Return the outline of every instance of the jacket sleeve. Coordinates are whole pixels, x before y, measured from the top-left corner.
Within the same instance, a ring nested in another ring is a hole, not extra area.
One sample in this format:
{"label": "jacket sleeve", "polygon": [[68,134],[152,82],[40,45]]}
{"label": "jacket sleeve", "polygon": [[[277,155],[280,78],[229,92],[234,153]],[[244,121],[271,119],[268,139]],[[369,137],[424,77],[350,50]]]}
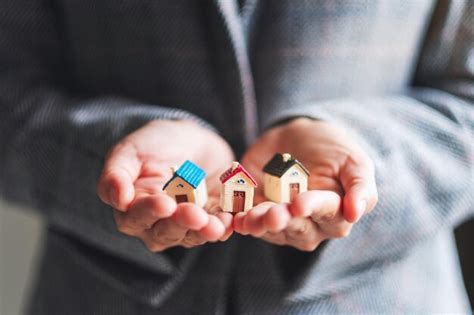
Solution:
{"label": "jacket sleeve", "polygon": [[[342,246],[346,249],[339,252],[364,252],[363,256],[357,254],[352,263],[368,266],[371,262],[398,257],[418,243],[430,238],[443,229],[451,229],[464,220],[474,215],[474,106],[474,69],[471,64],[474,59],[472,17],[474,5],[471,0],[461,15],[457,17],[457,25],[440,18],[435,18],[422,55],[415,86],[402,95],[332,100],[312,103],[290,108],[282,108],[266,114],[266,128],[280,121],[300,116],[307,116],[335,122],[345,127],[360,141],[376,164],[376,179],[379,192],[379,203],[371,214],[361,220],[347,239],[330,242],[328,249],[333,246]],[[448,38],[440,39],[439,34],[441,30],[450,34]],[[444,59],[443,64],[434,60],[434,56]],[[450,43],[442,42],[449,39]]]}
{"label": "jacket sleeve", "polygon": [[40,212],[45,216],[48,225],[105,252],[134,262],[164,275],[172,275],[192,258],[194,250],[181,255],[154,254],[147,251],[140,241],[123,235],[116,231],[111,208],[101,202],[96,195],[96,182],[100,173],[106,151],[123,136],[153,119],[189,119],[210,128],[208,124],[189,113],[175,109],[139,103],[115,96],[105,96],[94,98],[79,98],[65,88],[64,66],[60,42],[54,26],[54,20],[48,7],[49,1],[14,0],[0,2],[0,196],[8,201],[18,203]]}

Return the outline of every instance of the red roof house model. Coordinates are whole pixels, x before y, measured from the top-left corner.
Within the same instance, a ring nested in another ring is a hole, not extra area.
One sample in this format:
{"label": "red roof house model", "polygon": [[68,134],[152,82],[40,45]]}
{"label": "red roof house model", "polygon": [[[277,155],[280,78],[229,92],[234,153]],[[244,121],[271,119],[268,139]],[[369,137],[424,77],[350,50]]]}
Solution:
{"label": "red roof house model", "polygon": [[237,174],[241,172],[243,172],[251,181],[254,185],[256,187],[257,187],[257,183],[246,169],[240,164],[236,167],[232,167],[228,169],[220,176],[220,180],[222,184],[223,184],[229,180],[231,178]]}

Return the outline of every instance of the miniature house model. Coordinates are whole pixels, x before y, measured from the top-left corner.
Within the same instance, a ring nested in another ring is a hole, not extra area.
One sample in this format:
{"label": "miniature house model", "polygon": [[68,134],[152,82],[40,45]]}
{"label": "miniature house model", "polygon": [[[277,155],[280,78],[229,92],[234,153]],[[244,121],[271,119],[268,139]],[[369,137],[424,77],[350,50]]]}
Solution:
{"label": "miniature house model", "polygon": [[221,189],[220,205],[223,211],[230,212],[238,212],[250,210],[253,206],[254,188],[257,187],[257,184],[250,174],[237,162],[233,162],[231,167],[221,175],[220,179],[222,184]]}
{"label": "miniature house model", "polygon": [[286,203],[291,201],[299,193],[307,191],[309,172],[299,161],[295,159],[288,153],[282,154],[277,153],[264,167],[264,195],[270,200],[279,203]]}
{"label": "miniature house model", "polygon": [[176,170],[172,167],[173,173],[172,178],[164,185],[163,190],[170,196],[175,199],[177,203],[190,202],[195,204],[200,207],[203,207],[207,201],[207,191],[206,184],[204,179],[206,174],[203,170],[189,160],[187,160],[182,164],[180,168]]}

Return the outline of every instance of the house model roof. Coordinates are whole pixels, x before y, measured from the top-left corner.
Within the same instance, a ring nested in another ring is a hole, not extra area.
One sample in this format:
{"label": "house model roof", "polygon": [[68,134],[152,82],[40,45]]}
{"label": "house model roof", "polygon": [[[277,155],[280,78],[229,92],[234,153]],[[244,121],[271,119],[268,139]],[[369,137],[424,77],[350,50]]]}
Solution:
{"label": "house model roof", "polygon": [[263,171],[273,176],[280,177],[284,175],[288,169],[297,164],[309,177],[309,172],[298,160],[294,159],[291,155],[287,153],[283,154],[277,153],[273,157],[264,167]]}
{"label": "house model roof", "polygon": [[163,190],[165,190],[169,183],[173,181],[176,177],[180,177],[194,188],[198,188],[197,187],[205,177],[205,172],[199,167],[195,164],[188,160],[187,159],[175,173],[174,171],[173,177],[164,185]]}
{"label": "house model roof", "polygon": [[257,183],[250,174],[241,164],[237,162],[233,162],[233,163],[232,167],[228,169],[220,176],[220,180],[223,185],[226,182],[231,178],[237,174],[241,172],[245,174],[251,181],[255,187],[257,187]]}

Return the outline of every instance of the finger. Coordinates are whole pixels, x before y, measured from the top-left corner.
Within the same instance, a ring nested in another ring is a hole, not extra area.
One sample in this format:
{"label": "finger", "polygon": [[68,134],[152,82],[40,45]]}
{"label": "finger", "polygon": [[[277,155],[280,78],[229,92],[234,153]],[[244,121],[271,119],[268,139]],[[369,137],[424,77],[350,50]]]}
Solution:
{"label": "finger", "polygon": [[152,246],[163,247],[167,248],[173,246],[178,245],[185,236],[188,231],[188,228],[182,226],[175,220],[171,218],[167,218],[169,219],[164,219],[157,222],[155,224],[152,228],[146,231],[147,237],[150,241],[145,242],[150,248],[149,244],[152,244]]}
{"label": "finger", "polygon": [[244,228],[244,221],[246,214],[246,212],[239,212],[234,215],[233,222],[233,227],[236,232],[243,235],[247,235],[249,234]]}
{"label": "finger", "polygon": [[150,236],[149,231],[143,232],[143,236],[139,237],[148,249],[149,251],[154,252],[160,252],[168,248],[169,246],[162,245],[155,242],[154,241]]}
{"label": "finger", "polygon": [[207,242],[197,231],[193,231],[189,230],[184,238],[181,243],[184,247],[189,248],[202,245],[206,243]]}
{"label": "finger", "polygon": [[171,217],[176,210],[176,202],[170,197],[165,194],[160,194],[156,195],[152,195],[141,198],[135,201],[127,212],[115,211],[115,218],[118,229],[125,234],[134,235],[138,232],[143,230],[150,229],[158,220]]}
{"label": "finger", "polygon": [[372,210],[377,202],[378,198],[375,179],[373,162],[369,158],[364,155],[354,155],[349,157],[341,171],[340,177],[345,193],[343,204],[343,211],[344,217],[347,221],[352,223],[356,222],[366,213]]}
{"label": "finger", "polygon": [[252,209],[248,211],[244,219],[243,226],[244,231],[250,234],[255,237],[261,237],[267,232],[263,220],[264,216],[267,212],[275,203],[269,202],[265,202],[258,205]]}
{"label": "finger", "polygon": [[301,211],[301,209],[310,212],[309,217],[317,224],[320,233],[325,234],[321,237],[330,238],[338,238],[347,236],[350,232],[352,227],[352,224],[346,221],[341,210],[341,198],[337,193],[329,191],[310,191],[301,194],[296,197],[292,206],[292,211]]}
{"label": "finger", "polygon": [[306,217],[311,216],[315,218],[327,216],[334,216],[338,212],[341,207],[341,197],[336,193],[331,191],[317,190],[311,190],[297,195],[290,206],[291,214],[295,217]]}
{"label": "finger", "polygon": [[263,194],[263,192],[259,193],[258,191],[255,191],[254,199],[254,203],[252,204],[256,205],[260,204],[266,201],[268,201],[268,197],[267,199]]}
{"label": "finger", "polygon": [[157,221],[149,231],[149,238],[151,238],[152,243],[167,247],[178,245],[189,230],[198,230],[206,226],[208,222],[208,215],[204,210],[190,203],[182,203],[177,206],[175,212],[172,217]]}
{"label": "finger", "polygon": [[292,246],[300,250],[305,251],[314,251],[325,238],[325,236],[321,233],[319,233],[318,229],[317,224],[310,219],[298,217],[299,218],[293,218],[288,225],[288,226],[284,231],[286,238],[287,244]]}
{"label": "finger", "polygon": [[[212,214],[216,214],[222,212],[222,208],[220,206],[220,198],[216,196],[213,196],[209,195],[208,198],[208,199],[204,207],[207,211],[207,213]],[[209,194],[213,193],[210,191],[209,191],[208,190]]]}
{"label": "finger", "polygon": [[226,231],[226,229],[224,225],[219,218],[213,215],[209,215],[209,219],[207,225],[198,231],[198,233],[201,237],[207,241],[214,242],[218,240],[222,237],[223,237]]}
{"label": "finger", "polygon": [[192,230],[199,230],[203,228],[208,224],[209,220],[209,216],[205,210],[191,203],[180,203],[177,207],[176,212],[173,216],[173,218],[177,223],[186,228]]}
{"label": "finger", "polygon": [[261,238],[266,241],[273,244],[278,245],[288,245],[285,233],[282,231],[280,232],[275,233],[269,232],[265,233]]}
{"label": "finger", "polygon": [[288,205],[284,204],[278,204],[271,207],[264,216],[263,223],[265,230],[271,233],[275,233],[280,232],[286,228],[289,223],[291,218],[291,214],[288,208]]}
{"label": "finger", "polygon": [[334,214],[330,214],[320,217],[314,218],[312,217],[313,220],[317,225],[321,234],[323,234],[325,238],[338,238],[345,237],[349,235],[352,228],[353,224],[346,221],[341,210],[339,210]]}
{"label": "finger", "polygon": [[141,167],[141,162],[134,146],[130,143],[125,141],[116,145],[109,153],[106,158],[105,164],[97,186],[97,191],[99,196],[102,201],[121,211],[125,211],[131,202],[134,200],[135,194],[133,183],[138,178]]}
{"label": "finger", "polygon": [[225,230],[225,232],[223,236],[218,240],[222,241],[225,241],[229,239],[233,232],[233,218],[232,214],[224,212],[220,212],[215,215],[221,220],[222,224],[223,223]]}

